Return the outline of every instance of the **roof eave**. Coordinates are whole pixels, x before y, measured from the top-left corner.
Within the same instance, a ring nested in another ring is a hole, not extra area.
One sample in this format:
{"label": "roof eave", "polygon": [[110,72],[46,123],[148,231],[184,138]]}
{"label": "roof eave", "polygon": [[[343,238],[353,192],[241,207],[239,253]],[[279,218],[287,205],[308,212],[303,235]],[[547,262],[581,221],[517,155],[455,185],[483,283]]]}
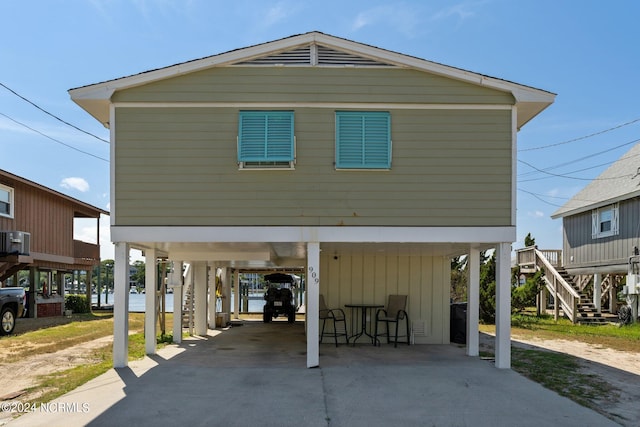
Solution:
{"label": "roof eave", "polygon": [[555,94],[546,91],[491,77],[372,46],[316,32],[303,34],[231,51],[130,76],[69,90],[70,98],[104,125],[109,127],[109,103],[114,92],[197,71],[212,67],[244,61],[270,53],[290,49],[313,42],[367,56],[402,67],[411,68],[511,93],[514,97],[518,113],[518,129],[528,122],[554,102]]}
{"label": "roof eave", "polygon": [[594,203],[578,207],[568,210],[563,211],[563,208],[558,209],[556,212],[551,215],[551,218],[554,219],[562,218],[575,215],[586,212],[616,203],[634,198],[640,196],[640,188],[639,190],[621,195]]}

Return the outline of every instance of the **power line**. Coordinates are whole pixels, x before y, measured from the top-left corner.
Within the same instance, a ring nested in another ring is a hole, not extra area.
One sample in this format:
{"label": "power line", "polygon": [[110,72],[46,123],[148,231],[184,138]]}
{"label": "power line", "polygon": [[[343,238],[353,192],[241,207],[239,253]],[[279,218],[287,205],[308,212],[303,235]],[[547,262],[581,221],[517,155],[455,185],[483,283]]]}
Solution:
{"label": "power line", "polygon": [[587,202],[593,203],[599,201],[597,200],[583,199],[579,199],[574,197],[570,197],[554,196],[543,194],[532,192],[518,187],[518,191],[522,191],[523,192],[534,196],[538,196],[548,198],[567,200],[571,200]]}
{"label": "power line", "polygon": [[588,159],[603,154],[605,154],[619,148],[633,144],[639,143],[640,139],[637,139],[632,141],[621,144],[611,148],[572,160],[542,169],[537,168],[523,161],[520,161],[536,170],[517,175],[520,176],[525,176],[535,174],[537,170],[538,172],[547,173],[547,171],[554,169]]}
{"label": "power line", "polygon": [[586,178],[574,177],[566,175],[560,174],[554,174],[537,168],[529,163],[522,160],[517,161],[520,162],[532,168],[541,173],[543,173],[551,176],[564,178],[578,180],[588,181],[611,180],[617,179],[621,178],[625,176],[632,176],[630,175],[626,175],[608,178]]}
{"label": "power line", "polygon": [[531,195],[540,201],[546,204],[557,207],[561,207],[564,205],[560,205],[553,203],[549,202],[541,198],[539,194],[524,190],[520,188],[517,190]]}
{"label": "power line", "polygon": [[[624,159],[619,159],[608,162],[603,163],[589,167],[576,170],[570,171],[565,174],[566,175],[572,174],[589,170],[598,168],[604,166],[608,166],[621,160],[628,160],[632,158],[640,156],[640,154],[635,154],[635,155],[624,157]],[[551,176],[544,176],[544,177],[525,179],[519,179],[518,182],[528,182],[542,180],[552,178]],[[535,173],[534,171],[529,173]]]}
{"label": "power line", "polygon": [[586,139],[606,133],[635,123],[640,121],[640,118],[618,125],[614,127],[584,136],[561,142],[538,147],[534,147],[525,149],[518,150],[518,152],[522,152],[538,150],[549,148],[570,143]]}
{"label": "power line", "polygon": [[24,127],[49,139],[53,141],[83,154],[85,154],[108,163],[109,160],[79,149],[68,144],[51,137],[35,129],[31,128],[31,127],[0,112],[0,115],[10,120],[15,123]]}
{"label": "power line", "polygon": [[90,132],[84,130],[66,121],[44,109],[20,94],[0,82],[0,85],[10,92],[33,106],[46,114],[67,125],[79,131],[95,138],[106,143],[110,142]]}

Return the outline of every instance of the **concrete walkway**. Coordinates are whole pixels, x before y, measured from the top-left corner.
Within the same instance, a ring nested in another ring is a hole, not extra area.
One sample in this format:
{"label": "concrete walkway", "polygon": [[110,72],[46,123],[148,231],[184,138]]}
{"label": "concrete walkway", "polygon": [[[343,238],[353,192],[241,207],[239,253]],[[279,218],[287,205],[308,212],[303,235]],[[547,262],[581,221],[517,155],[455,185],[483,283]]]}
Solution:
{"label": "concrete walkway", "polygon": [[578,426],[613,426],[617,424],[598,414],[552,392],[510,370],[497,370],[492,362],[465,356],[464,349],[456,345],[426,346],[375,347],[361,343],[356,346],[321,344],[320,368],[306,369],[304,324],[246,322],[224,331],[209,331],[208,336],[185,339],[182,345],[165,347],[157,355],[130,363],[130,368],[112,370],[44,407],[10,422],[8,427],[31,426],[219,426],[416,426],[534,426],[547,425]]}

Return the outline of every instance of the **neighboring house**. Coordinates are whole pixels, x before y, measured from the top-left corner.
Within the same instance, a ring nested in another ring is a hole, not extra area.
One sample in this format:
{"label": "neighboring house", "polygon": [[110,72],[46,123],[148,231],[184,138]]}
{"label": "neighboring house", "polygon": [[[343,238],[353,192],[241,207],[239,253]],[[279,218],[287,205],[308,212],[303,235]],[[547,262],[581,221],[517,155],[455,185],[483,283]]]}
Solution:
{"label": "neighboring house", "polygon": [[553,219],[562,218],[563,230],[563,244],[564,266],[570,274],[626,274],[628,269],[628,259],[634,252],[634,247],[640,248],[640,143],[631,149],[573,197],[552,215]]}
{"label": "neighboring house", "polygon": [[[32,317],[39,317],[63,315],[64,306],[65,276],[72,276],[74,272],[85,271],[89,284],[91,271],[100,261],[100,249],[97,230],[95,244],[74,240],[74,218],[95,218],[98,231],[100,215],[108,212],[3,170],[0,170],[0,281],[3,285],[28,286],[29,301],[27,316]],[[20,283],[18,272],[29,270],[28,279]],[[88,285],[86,291],[89,298],[91,289]]]}
{"label": "neighboring house", "polygon": [[615,312],[616,293],[621,290],[620,284],[629,271],[629,258],[637,253],[640,246],[640,143],[632,148],[552,215],[553,219],[562,218],[563,228],[563,238],[562,265],[569,275],[576,276],[594,277],[593,282],[601,286],[595,286],[594,302],[599,310],[602,301],[609,302],[611,312]]}
{"label": "neighboring house", "polygon": [[[196,333],[205,334],[215,315],[215,303],[207,303],[209,267],[246,272],[276,268],[306,271],[307,366],[319,365],[318,300],[321,292],[330,306],[341,307],[350,303],[386,303],[389,294],[406,294],[415,344],[449,344],[450,258],[468,253],[471,267],[467,354],[478,355],[479,251],[495,247],[498,255],[498,310],[496,366],[510,368],[510,247],[516,236],[516,136],[519,129],[554,101],[552,93],[316,32],[311,32],[101,83],[69,90],[73,100],[111,130],[111,236],[116,246],[114,366],[127,365],[127,261],[131,247],[145,251],[147,288],[156,284],[155,259],[161,258],[188,263],[193,274]],[[155,299],[147,292],[147,352],[155,353]],[[182,334],[177,324],[174,337]]]}

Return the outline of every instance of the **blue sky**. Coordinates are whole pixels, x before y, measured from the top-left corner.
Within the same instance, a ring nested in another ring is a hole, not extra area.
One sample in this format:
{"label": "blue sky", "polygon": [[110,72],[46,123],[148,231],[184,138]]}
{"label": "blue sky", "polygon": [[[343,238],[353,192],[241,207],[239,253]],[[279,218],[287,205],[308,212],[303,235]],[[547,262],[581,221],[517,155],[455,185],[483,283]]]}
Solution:
{"label": "blue sky", "polygon": [[[67,90],[310,31],[317,31],[557,93],[556,102],[522,129],[518,136],[518,240],[513,247],[522,247],[524,236],[530,231],[542,249],[560,249],[562,244],[561,220],[550,220],[550,214],[640,140],[640,94],[639,73],[640,3],[634,0],[603,1],[583,0],[377,1],[231,0],[5,0],[1,2],[0,83],[58,117],[102,139],[109,140],[108,131],[70,100]],[[0,168],[34,181],[95,206],[109,210],[108,144],[58,121],[0,86]],[[88,240],[95,235],[92,223],[78,227],[78,237]],[[101,242],[108,243],[108,220],[103,220]],[[113,257],[111,245],[104,244],[103,258]]]}

